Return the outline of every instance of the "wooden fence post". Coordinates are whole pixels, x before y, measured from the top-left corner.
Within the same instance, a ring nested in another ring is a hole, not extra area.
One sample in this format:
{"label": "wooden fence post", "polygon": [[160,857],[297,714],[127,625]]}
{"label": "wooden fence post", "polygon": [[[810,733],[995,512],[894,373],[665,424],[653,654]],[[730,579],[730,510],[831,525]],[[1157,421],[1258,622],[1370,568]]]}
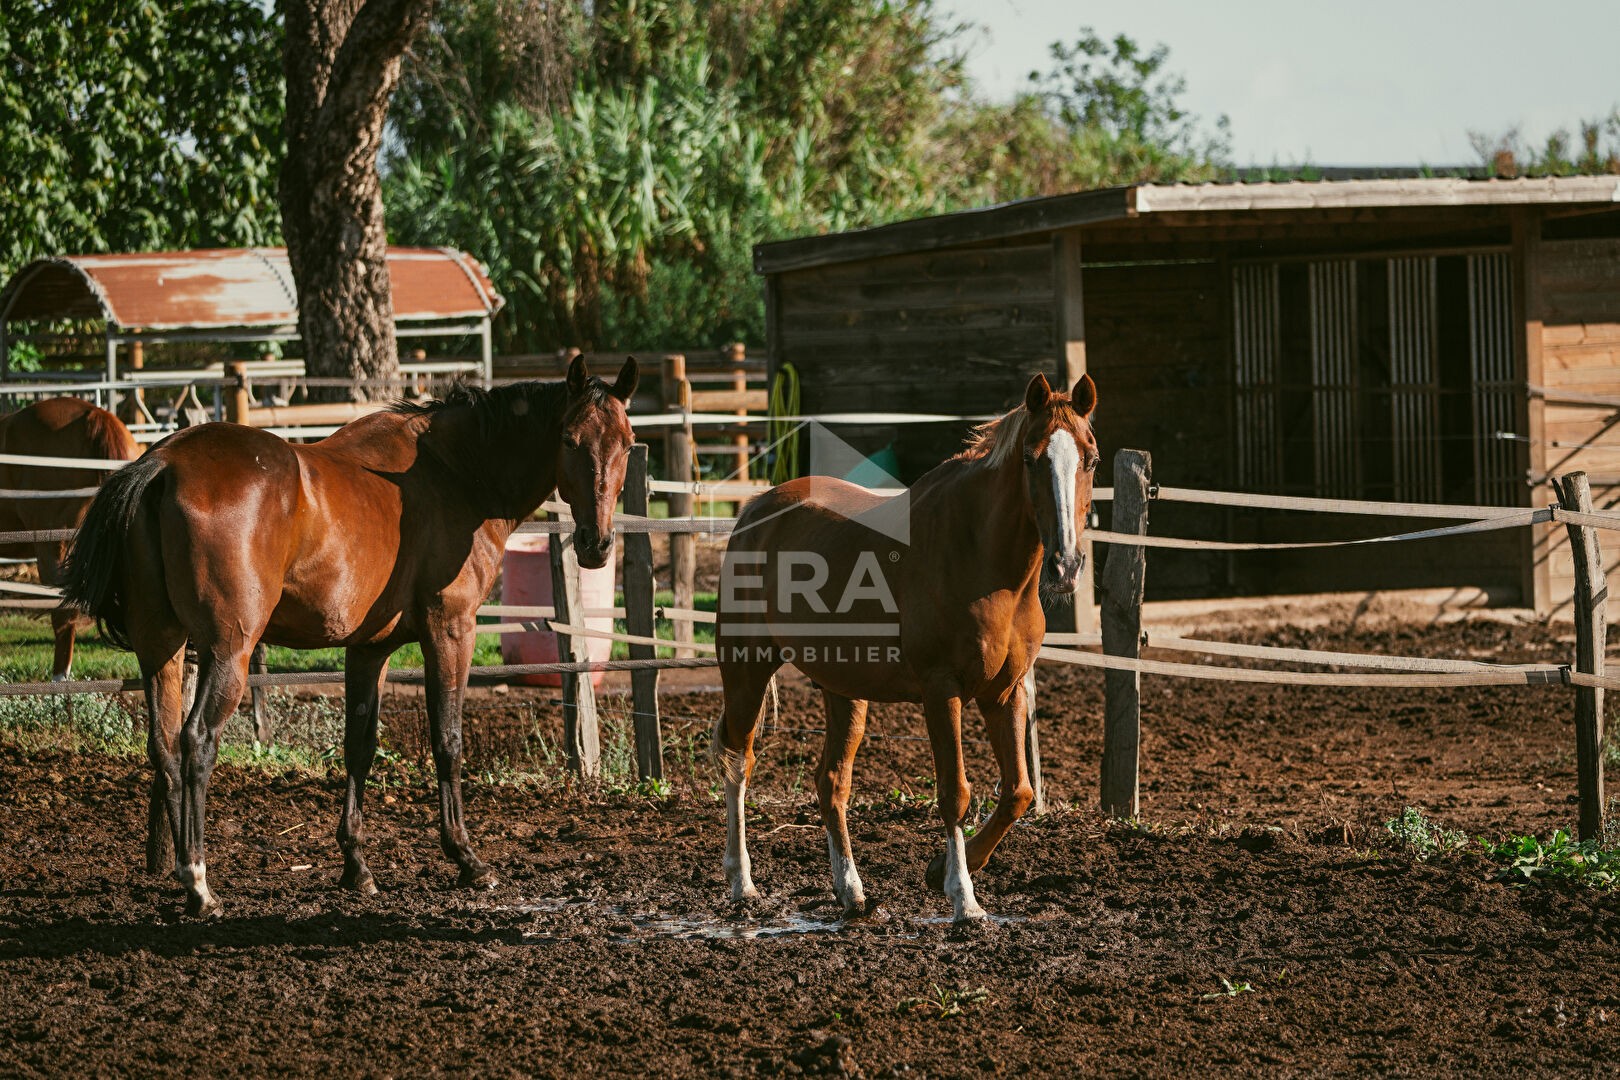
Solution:
{"label": "wooden fence post", "polygon": [[[624,532],[623,591],[628,633],[633,636],[655,637],[655,588],[650,534],[644,531]],[[658,698],[658,669],[631,671],[632,698],[638,779],[644,780],[663,777],[662,742]],[[632,446],[622,495],[625,514],[644,516],[649,514],[650,486],[647,444],[637,443]],[[632,643],[627,647],[631,659],[655,659],[656,646]]]}
{"label": "wooden fence post", "polygon": [[1046,813],[1045,796],[1037,729],[1036,684],[1035,667],[1033,662],[1024,679],[1024,688],[1026,703],[1026,741],[1025,746],[1026,766],[1033,792],[1032,812],[1037,816]]}
{"label": "wooden fence post", "polygon": [[[685,356],[673,355],[667,358],[666,387],[675,390],[674,406],[683,415],[684,423],[671,429],[667,443],[669,460],[667,467],[669,479],[681,483],[690,483],[696,478],[694,441],[690,418],[691,386],[686,377]],[[692,609],[694,604],[696,558],[696,536],[690,533],[671,533],[670,544],[673,604],[678,609]],[[668,503],[670,518],[690,517],[693,513],[694,498],[691,492],[670,492]],[[689,622],[675,621],[676,657],[688,657],[696,654],[691,649],[679,647],[693,641],[693,625]]]}
{"label": "wooden fence post", "polygon": [[[1134,817],[1139,813],[1140,675],[1135,671],[1109,670],[1105,672],[1105,712],[1101,780],[1101,805],[1104,812],[1115,817]],[[1145,547],[1112,545],[1101,578],[1101,627],[1104,654],[1135,659],[1140,656],[1141,616],[1145,580]],[[1152,458],[1144,451],[1121,449],[1115,455],[1112,532],[1146,535]]]}
{"label": "wooden fence post", "polygon": [[[1576,637],[1576,672],[1602,677],[1605,667],[1607,582],[1595,528],[1569,523],[1567,527],[1575,571],[1574,606]],[[1602,833],[1605,809],[1603,757],[1604,691],[1597,687],[1575,687],[1575,718],[1579,805],[1578,832],[1581,839],[1598,839]],[[1593,512],[1589,479],[1584,472],[1574,472],[1552,480],[1562,508],[1579,513]]]}
{"label": "wooden fence post", "polygon": [[[594,690],[590,672],[564,672],[562,676],[564,731],[563,738],[568,767],[583,779],[595,778],[600,773],[600,742]],[[583,620],[579,565],[570,534],[551,533],[548,544],[553,588],[554,622],[571,626],[576,618]],[[566,662],[581,662],[590,660],[588,639],[557,631],[559,657]]]}
{"label": "wooden fence post", "polygon": [[[734,343],[727,347],[727,359],[735,365],[732,375],[732,389],[740,395],[747,392],[748,376],[746,368],[746,346],[742,343]],[[748,481],[751,450],[750,438],[746,430],[732,437],[735,448],[733,479]],[[738,415],[745,425],[748,417],[747,407],[737,409]],[[738,512],[742,509],[743,501],[739,499],[735,505]]]}
{"label": "wooden fence post", "polygon": [[251,404],[248,384],[246,364],[241,361],[234,361],[228,366],[231,378],[226,399],[226,420],[231,423],[246,425]]}

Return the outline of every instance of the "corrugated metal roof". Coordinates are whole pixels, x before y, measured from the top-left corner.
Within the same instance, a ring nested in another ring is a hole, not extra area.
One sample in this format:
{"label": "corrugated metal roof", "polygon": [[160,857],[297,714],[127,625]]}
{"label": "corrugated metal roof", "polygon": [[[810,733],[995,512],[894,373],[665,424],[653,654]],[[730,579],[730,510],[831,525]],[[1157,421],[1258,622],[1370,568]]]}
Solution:
{"label": "corrugated metal roof", "polygon": [[[154,331],[284,326],[297,324],[296,292],[285,248],[254,248],[171,252],[64,256],[38,260],[21,269],[0,293],[0,312],[7,321],[30,319],[102,318],[119,327]],[[504,304],[479,261],[451,248],[389,247],[388,256],[396,323],[484,318],[497,312]]]}

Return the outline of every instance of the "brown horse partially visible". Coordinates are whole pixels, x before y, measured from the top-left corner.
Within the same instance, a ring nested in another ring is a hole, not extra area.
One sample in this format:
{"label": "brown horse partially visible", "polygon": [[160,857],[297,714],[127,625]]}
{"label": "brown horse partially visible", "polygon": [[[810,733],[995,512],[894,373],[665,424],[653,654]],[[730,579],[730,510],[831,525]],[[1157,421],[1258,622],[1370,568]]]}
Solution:
{"label": "brown horse partially visible", "polygon": [[[638,380],[635,360],[627,360],[612,388],[589,376],[577,357],[564,383],[522,383],[487,391],[459,387],[438,403],[396,406],[352,422],[321,443],[296,447],[264,431],[227,424],[208,424],[173,434],[108,482],[91,507],[68,563],[66,594],[137,654],[147,689],[152,782],[147,851],[149,870],[165,871],[178,853],[189,914],[215,914],[221,906],[205,881],[204,832],[206,794],[223,724],[242,696],[251,649],[258,640],[300,648],[345,646],[347,789],[337,835],[345,862],[341,885],[367,894],[377,889],[364,857],[363,793],[377,745],[379,695],[392,651],[418,640],[424,652],[427,708],[439,791],[441,847],[459,867],[462,886],[492,886],[495,877],[474,851],[464,823],[460,785],[461,707],[473,652],[475,612],[492,585],[508,535],[558,489],[578,522],[573,540],[581,565],[600,568],[612,556],[612,510],[622,487],[632,434],[625,408]],[[198,655],[198,685],[194,705],[182,715],[182,661],[188,639]]]}
{"label": "brown horse partially visible", "polygon": [[[792,664],[820,685],[828,731],[816,780],[837,897],[848,916],[865,909],[864,890],[854,864],[846,820],[853,765],[871,700],[922,703],[936,768],[938,803],[946,834],[946,852],[929,867],[928,882],[949,894],[957,921],[982,917],[970,880],[1034,797],[1025,765],[1025,680],[1046,631],[1040,589],[1072,590],[1081,568],[1080,540],[1099,454],[1089,420],[1097,396],[1091,379],[1083,375],[1070,396],[1052,391],[1043,375],[1029,382],[1023,406],[981,428],[967,450],[924,475],[907,494],[887,499],[843,481],[817,477],[792,481],[757,497],[740,516],[726,552],[716,636],[725,700],[713,747],[726,768],[728,832],[724,868],[735,901],[756,895],[745,841],[744,796],[754,760],[753,743],[769,681],[782,664]],[[979,703],[1002,778],[995,811],[971,839],[964,842],[963,823],[971,797],[962,757],[961,712],[967,700]]]}
{"label": "brown horse partially visible", "polygon": [[[75,397],[45,399],[0,419],[0,454],[131,461],[140,456],[141,448],[127,428],[114,414]],[[56,499],[0,498],[0,531],[39,531],[73,529],[79,526],[91,504],[92,496],[84,495]],[[0,464],[0,490],[39,491],[95,488],[110,475],[103,470]],[[52,681],[64,680],[69,677],[77,631],[89,626],[92,622],[76,609],[59,606],[50,612],[55,641]],[[0,545],[0,557],[36,559],[41,583],[55,585],[70,542],[59,540],[25,545]]]}

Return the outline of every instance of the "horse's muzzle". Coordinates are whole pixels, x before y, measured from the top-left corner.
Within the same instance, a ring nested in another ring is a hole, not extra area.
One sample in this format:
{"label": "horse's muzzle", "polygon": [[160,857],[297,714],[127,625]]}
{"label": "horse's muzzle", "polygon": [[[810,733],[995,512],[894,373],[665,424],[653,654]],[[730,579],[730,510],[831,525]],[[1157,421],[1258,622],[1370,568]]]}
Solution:
{"label": "horse's muzzle", "polygon": [[1076,586],[1084,567],[1085,558],[1083,553],[1077,551],[1071,554],[1056,552],[1050,553],[1044,561],[1043,574],[1049,586],[1063,592],[1072,591]]}
{"label": "horse's muzzle", "polygon": [[606,566],[612,557],[616,531],[610,529],[605,533],[600,533],[595,530],[582,529],[574,534],[573,541],[578,561],[584,569],[598,569]]}

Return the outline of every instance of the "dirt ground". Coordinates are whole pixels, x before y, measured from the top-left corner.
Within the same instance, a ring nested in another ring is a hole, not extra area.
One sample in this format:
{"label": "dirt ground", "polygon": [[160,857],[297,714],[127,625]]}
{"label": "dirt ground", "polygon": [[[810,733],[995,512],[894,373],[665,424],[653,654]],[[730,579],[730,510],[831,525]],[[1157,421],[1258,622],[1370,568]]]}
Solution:
{"label": "dirt ground", "polygon": [[[918,710],[878,707],[856,771],[855,854],[879,914],[859,926],[837,923],[812,788],[819,715],[811,688],[789,680],[762,749],[749,828],[761,903],[733,910],[722,883],[723,816],[706,771],[683,764],[720,701],[708,691],[665,698],[676,773],[671,798],[477,780],[508,739],[557,728],[556,708],[543,690],[481,697],[471,725],[469,819],[482,853],[502,874],[493,892],[462,892],[437,848],[431,783],[408,763],[420,710],[407,694],[388,699],[389,744],[401,748],[370,794],[371,861],[383,893],[367,901],[336,890],[338,778],[221,766],[210,810],[210,880],[226,906],[220,921],[182,921],[179,888],[140,869],[146,769],[139,759],[0,748],[0,1068],[5,1074],[290,1072],[635,1075],[1176,1075],[1221,1068],[1274,1075],[1329,1073],[1617,1072],[1611,1025],[1620,1024],[1620,896],[1575,886],[1505,887],[1478,853],[1419,860],[1392,847],[1380,824],[1408,805],[1473,834],[1545,833],[1575,817],[1569,692],[1548,688],[1370,692],[1144,680],[1143,825],[1109,824],[1094,812],[1102,696],[1099,674],[1043,665],[1039,703],[1051,812],[1014,830],[976,884],[994,923],[953,929],[946,902],[923,886],[923,867],[941,845]],[[1567,646],[1542,627],[1476,622],[1427,628],[1273,630],[1248,636],[1271,643],[1515,661],[1567,657]],[[993,789],[987,746],[968,746],[977,791]]]}

